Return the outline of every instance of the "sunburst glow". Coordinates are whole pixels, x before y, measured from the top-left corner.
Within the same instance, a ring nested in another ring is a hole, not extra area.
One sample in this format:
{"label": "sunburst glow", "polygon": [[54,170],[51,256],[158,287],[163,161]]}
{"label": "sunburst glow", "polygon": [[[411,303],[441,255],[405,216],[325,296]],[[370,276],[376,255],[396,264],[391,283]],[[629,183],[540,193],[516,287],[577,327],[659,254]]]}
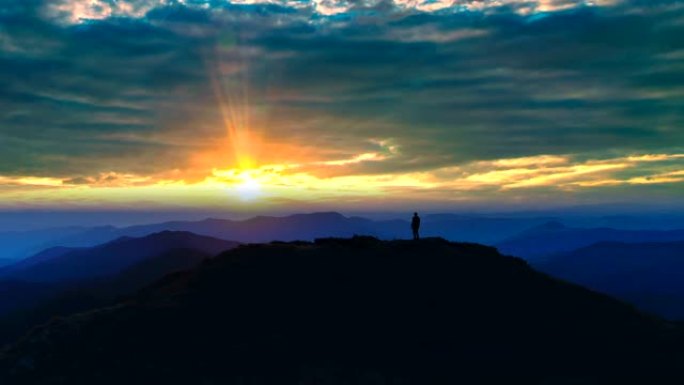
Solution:
{"label": "sunburst glow", "polygon": [[248,201],[256,199],[260,196],[261,192],[261,185],[259,181],[252,177],[248,171],[244,171],[239,176],[243,181],[235,185],[234,188],[240,198],[244,200]]}
{"label": "sunburst glow", "polygon": [[680,46],[662,43],[682,34],[682,8],[664,1],[654,4],[624,0],[436,0],[395,0],[378,2],[263,0],[211,1],[86,0],[18,1],[0,12],[6,25],[0,26],[0,55],[8,63],[0,75],[2,86],[0,125],[0,207],[134,206],[260,208],[318,205],[338,209],[354,205],[372,208],[385,201],[402,208],[408,200],[438,205],[453,202],[528,202],[533,205],[544,199],[569,205],[618,201],[681,201],[684,173],[680,71],[684,56]]}

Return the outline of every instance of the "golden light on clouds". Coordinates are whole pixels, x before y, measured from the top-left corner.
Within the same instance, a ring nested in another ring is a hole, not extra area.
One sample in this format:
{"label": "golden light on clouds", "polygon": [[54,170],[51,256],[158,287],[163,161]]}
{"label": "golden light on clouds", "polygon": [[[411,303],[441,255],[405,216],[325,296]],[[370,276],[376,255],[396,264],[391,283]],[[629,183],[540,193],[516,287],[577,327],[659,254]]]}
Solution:
{"label": "golden light on clouds", "polygon": [[48,187],[58,187],[63,185],[63,180],[58,178],[42,177],[27,176],[19,177],[8,177],[0,176],[0,185],[19,186],[25,186]]}
{"label": "golden light on clouds", "polygon": [[630,184],[650,184],[673,183],[684,182],[684,170],[677,171],[660,174],[657,174],[652,176],[632,178],[629,181]]}
{"label": "golden light on clouds", "polygon": [[[503,200],[507,191],[543,188],[560,193],[578,189],[590,190],[620,185],[646,185],[684,183],[684,167],[675,161],[684,158],[684,154],[639,154],[610,159],[576,161],[571,157],[545,155],[468,163],[457,167],[445,167],[417,172],[342,175],[328,176],[317,175],[317,170],[343,167],[371,162],[391,162],[394,158],[372,153],[364,153],[345,159],[259,166],[252,168],[214,169],[200,181],[188,181],[182,178],[170,179],[165,175],[157,177],[110,173],[91,178],[69,179],[27,176],[16,177],[0,176],[0,198],[8,204],[38,205],[48,202],[62,202],[75,205],[132,204],[139,202],[154,202],[161,205],[178,205],[239,207],[246,204],[269,207],[284,201],[331,202],[340,205],[361,199],[379,199],[385,197],[400,201],[414,198],[417,191],[429,193],[431,199],[452,200],[456,198],[474,201],[482,198],[480,191],[498,191]],[[674,162],[674,169],[660,172],[644,171],[643,175],[633,176],[643,166],[659,162]]]}

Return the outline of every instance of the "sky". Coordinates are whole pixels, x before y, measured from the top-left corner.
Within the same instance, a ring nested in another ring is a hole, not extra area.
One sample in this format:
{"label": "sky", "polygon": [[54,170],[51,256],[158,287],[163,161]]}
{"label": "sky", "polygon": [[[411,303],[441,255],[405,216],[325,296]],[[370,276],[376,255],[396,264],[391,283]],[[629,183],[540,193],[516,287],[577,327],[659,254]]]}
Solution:
{"label": "sky", "polygon": [[627,204],[684,205],[684,2],[655,0],[145,0],[1,0],[0,5],[0,209],[58,208],[189,208],[269,211],[290,208],[382,210],[421,207],[431,208]]}

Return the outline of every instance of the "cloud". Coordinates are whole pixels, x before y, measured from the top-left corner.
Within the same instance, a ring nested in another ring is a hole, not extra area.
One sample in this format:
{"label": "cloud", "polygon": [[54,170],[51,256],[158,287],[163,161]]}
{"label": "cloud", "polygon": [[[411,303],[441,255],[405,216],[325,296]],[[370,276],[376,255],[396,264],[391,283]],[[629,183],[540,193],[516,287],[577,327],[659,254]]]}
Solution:
{"label": "cloud", "polygon": [[[0,14],[0,156],[0,183],[11,184],[22,178],[53,178],[71,186],[128,185],[160,182],[199,183],[213,176],[213,170],[231,170],[241,163],[253,166],[299,164],[298,172],[317,183],[338,178],[364,177],[388,188],[409,185],[448,190],[486,188],[501,192],[541,187],[590,188],[679,182],[676,166],[683,148],[684,44],[684,8],[666,1],[472,1],[192,1],[96,0],[25,1],[9,0]],[[108,181],[107,175],[128,176]],[[629,156],[667,157],[635,159]]]}
{"label": "cloud", "polygon": [[42,10],[46,17],[66,23],[78,23],[91,21],[102,20],[115,17],[140,18],[144,17],[149,11],[157,7],[170,5],[171,1],[161,0],[152,1],[148,0],[135,0],[131,1],[125,0],[55,0],[46,3]]}
{"label": "cloud", "polygon": [[553,12],[582,7],[597,6],[609,6],[617,4],[619,0],[500,0],[494,1],[472,0],[393,0],[386,2],[379,0],[358,1],[350,0],[237,0],[233,1],[199,0],[55,0],[46,3],[42,9],[43,14],[48,18],[65,24],[75,24],[113,18],[144,18],[152,9],[176,6],[205,10],[219,9],[233,5],[274,5],[280,7],[298,9],[308,9],[318,15],[326,17],[364,10],[381,8],[387,10],[386,5],[390,5],[398,12],[433,12],[447,10],[455,12],[483,12],[496,11],[503,8],[525,15],[542,12]]}
{"label": "cloud", "polygon": [[[166,175],[157,177],[112,173],[61,180],[53,178],[19,177],[0,177],[0,191],[10,204],[20,195],[23,203],[39,207],[49,195],[49,204],[88,206],[94,204],[141,204],[141,196],[150,201],[144,204],[153,207],[191,203],[199,198],[207,206],[243,208],[246,202],[259,202],[262,208],[287,202],[291,204],[357,204],[364,201],[377,209],[378,200],[392,194],[394,206],[410,201],[428,204],[457,202],[469,204],[487,201],[505,195],[508,199],[497,202],[528,201],[531,195],[537,204],[546,199],[558,203],[557,195],[572,192],[575,199],[590,191],[599,196],[622,186],[630,186],[621,196],[632,194],[634,185],[642,189],[655,187],[667,193],[671,200],[678,190],[663,186],[676,185],[684,181],[683,154],[635,154],[620,158],[593,160],[582,160],[569,157],[541,156],[473,162],[456,167],[445,167],[430,171],[387,174],[363,174],[343,173],[323,175],[316,171],[318,167],[334,168],[371,162],[385,162],[391,160],[372,153],[366,153],[344,160],[306,164],[267,165],[250,169],[214,169],[203,181],[189,183]],[[652,173],[655,163],[660,171]]]}

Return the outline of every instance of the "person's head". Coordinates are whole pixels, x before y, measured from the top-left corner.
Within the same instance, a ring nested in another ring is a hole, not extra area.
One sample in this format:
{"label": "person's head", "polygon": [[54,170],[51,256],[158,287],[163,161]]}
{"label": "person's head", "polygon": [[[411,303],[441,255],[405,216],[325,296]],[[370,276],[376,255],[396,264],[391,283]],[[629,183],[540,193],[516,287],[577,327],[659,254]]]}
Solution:
{"label": "person's head", "polygon": [[416,212],[414,212],[414,216],[418,216],[418,213]]}

